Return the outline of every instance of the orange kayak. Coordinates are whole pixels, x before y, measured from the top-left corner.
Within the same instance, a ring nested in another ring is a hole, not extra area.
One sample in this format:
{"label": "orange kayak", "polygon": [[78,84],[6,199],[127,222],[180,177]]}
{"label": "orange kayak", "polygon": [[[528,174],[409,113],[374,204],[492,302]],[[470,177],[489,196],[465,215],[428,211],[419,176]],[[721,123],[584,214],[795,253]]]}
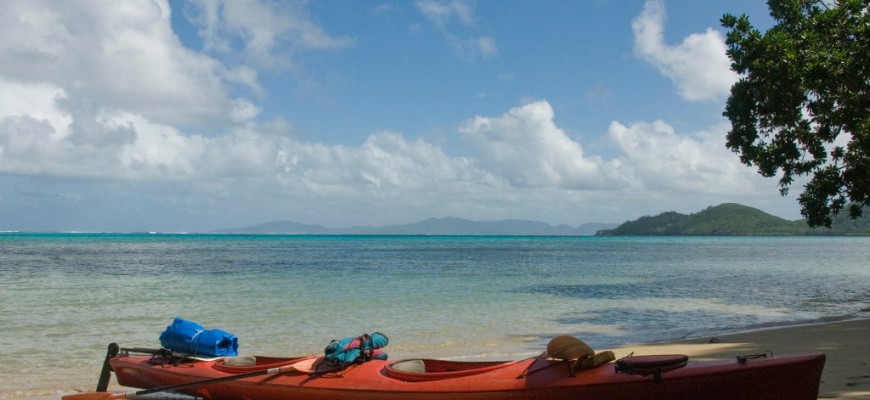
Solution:
{"label": "orange kayak", "polygon": [[[377,400],[447,399],[452,400],[511,399],[581,400],[700,399],[816,399],[825,358],[824,353],[813,353],[713,361],[685,361],[685,356],[671,355],[623,358],[629,362],[606,362],[588,369],[573,370],[568,363],[541,356],[518,361],[480,362],[463,362],[427,359],[394,361],[374,360],[352,365],[339,370],[326,368],[319,357],[280,358],[258,357],[252,365],[234,366],[228,359],[200,360],[163,355],[121,353],[107,360],[120,385],[145,389],[183,385],[179,392],[208,399],[231,399],[318,400],[322,399]],[[248,376],[265,370],[278,372],[255,376]],[[198,381],[219,381],[199,384]]]}

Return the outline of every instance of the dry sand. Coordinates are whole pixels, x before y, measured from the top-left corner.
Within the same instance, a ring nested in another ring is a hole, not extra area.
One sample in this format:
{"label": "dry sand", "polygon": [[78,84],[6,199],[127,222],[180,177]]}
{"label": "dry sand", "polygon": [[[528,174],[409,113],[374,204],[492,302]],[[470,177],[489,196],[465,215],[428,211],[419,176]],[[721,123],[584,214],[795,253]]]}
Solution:
{"label": "dry sand", "polygon": [[826,353],[826,362],[823,372],[819,395],[819,399],[870,399],[870,335],[870,318],[819,324],[777,328],[711,337],[656,344],[647,344],[627,345],[614,349],[617,358],[626,356],[632,352],[636,355],[667,354],[687,354],[693,360],[733,358],[739,355],[757,354],[770,350],[776,355],[817,351]]}

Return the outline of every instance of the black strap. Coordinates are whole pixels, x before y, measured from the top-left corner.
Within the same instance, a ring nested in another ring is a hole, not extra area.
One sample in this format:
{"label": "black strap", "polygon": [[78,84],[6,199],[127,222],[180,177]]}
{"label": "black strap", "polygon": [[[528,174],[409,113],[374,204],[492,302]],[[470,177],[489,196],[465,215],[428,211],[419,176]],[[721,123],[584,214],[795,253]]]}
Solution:
{"label": "black strap", "polygon": [[374,352],[373,345],[373,338],[368,334],[364,334],[359,337],[360,347],[360,355],[357,360],[360,362],[365,362],[370,361],[372,357]]}

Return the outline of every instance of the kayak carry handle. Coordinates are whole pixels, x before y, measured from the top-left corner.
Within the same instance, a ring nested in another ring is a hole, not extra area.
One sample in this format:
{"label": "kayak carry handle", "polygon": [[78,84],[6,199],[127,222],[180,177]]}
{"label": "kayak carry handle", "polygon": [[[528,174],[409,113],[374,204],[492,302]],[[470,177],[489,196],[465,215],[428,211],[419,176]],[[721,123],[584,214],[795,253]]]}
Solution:
{"label": "kayak carry handle", "polygon": [[768,349],[763,353],[747,355],[737,355],[737,361],[742,364],[746,364],[748,360],[751,360],[761,358],[774,357],[773,351]]}

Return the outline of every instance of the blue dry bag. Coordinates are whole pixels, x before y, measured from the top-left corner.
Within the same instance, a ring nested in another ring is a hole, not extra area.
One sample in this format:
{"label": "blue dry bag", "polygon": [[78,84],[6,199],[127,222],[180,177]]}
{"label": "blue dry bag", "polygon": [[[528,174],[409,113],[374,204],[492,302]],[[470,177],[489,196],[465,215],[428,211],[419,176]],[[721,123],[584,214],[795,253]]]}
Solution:
{"label": "blue dry bag", "polygon": [[233,334],[217,329],[205,330],[202,325],[176,317],[172,324],[167,327],[161,334],[159,338],[162,346],[173,351],[204,356],[238,356],[238,338]]}

